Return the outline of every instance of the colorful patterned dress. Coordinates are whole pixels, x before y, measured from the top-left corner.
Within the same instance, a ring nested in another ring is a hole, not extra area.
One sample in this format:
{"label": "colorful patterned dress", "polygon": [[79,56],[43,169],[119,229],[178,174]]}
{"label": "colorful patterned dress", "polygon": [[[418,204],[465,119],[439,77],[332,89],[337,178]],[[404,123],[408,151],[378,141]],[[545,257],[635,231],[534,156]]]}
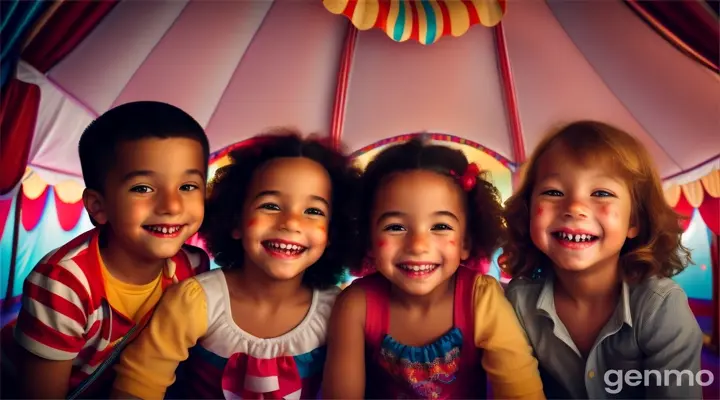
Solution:
{"label": "colorful patterned dress", "polygon": [[[301,323],[291,331],[279,337],[266,339],[257,338],[236,325],[231,314],[229,290],[222,270],[214,270],[183,283],[182,294],[173,293],[161,303],[146,331],[124,353],[119,366],[114,388],[131,395],[142,398],[156,398],[164,396],[164,391],[174,379],[177,363],[185,359],[178,349],[185,343],[190,355],[177,371],[177,382],[167,394],[170,398],[283,399],[318,398],[326,352],[325,346],[327,325],[339,288],[335,287],[324,291],[314,290],[310,310]],[[176,322],[185,314],[189,321],[207,320],[207,327],[196,328],[197,324]]]}
{"label": "colorful patterned dress", "polygon": [[486,375],[480,365],[482,351],[474,344],[474,329],[473,292],[477,275],[467,268],[460,268],[457,273],[454,295],[454,327],[433,343],[421,347],[407,346],[398,342],[388,334],[389,320],[389,299],[390,283],[381,274],[374,274],[360,279],[352,283],[362,287],[366,296],[366,320],[365,325],[366,355],[366,398],[423,399],[477,399],[486,397]]}

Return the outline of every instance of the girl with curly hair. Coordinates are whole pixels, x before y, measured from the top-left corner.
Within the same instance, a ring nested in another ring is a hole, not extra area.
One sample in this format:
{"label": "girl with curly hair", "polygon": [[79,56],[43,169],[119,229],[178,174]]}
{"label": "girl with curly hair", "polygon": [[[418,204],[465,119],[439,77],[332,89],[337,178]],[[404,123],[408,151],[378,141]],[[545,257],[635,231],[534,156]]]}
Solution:
{"label": "girl with curly hair", "polygon": [[463,152],[444,146],[426,144],[418,139],[383,150],[367,167],[361,178],[358,234],[351,267],[361,268],[368,251],[376,272],[355,281],[339,296],[331,318],[328,340],[328,354],[323,383],[323,395],[328,398],[378,398],[476,399],[486,397],[486,373],[497,398],[542,398],[542,388],[536,361],[515,315],[498,282],[462,265],[490,257],[499,246],[504,234],[498,190],[485,180],[477,164],[469,164]]}
{"label": "girl with curly hair", "polygon": [[[690,260],[688,250],[682,246],[678,216],[665,201],[660,180],[647,150],[631,135],[607,124],[591,121],[580,121],[568,125],[541,142],[526,165],[526,174],[517,192],[507,201],[505,213],[509,231],[509,242],[503,247],[508,263],[504,266],[512,277],[507,294],[526,331],[540,364],[546,395],[550,398],[605,398],[609,396],[627,398],[702,398],[701,387],[688,379],[688,373],[699,372],[702,335],[684,292],[670,277],[682,271]],[[627,383],[631,373],[640,376],[633,385]],[[668,373],[683,374],[665,379]]]}
{"label": "girl with curly hair", "polygon": [[291,130],[257,137],[248,146],[232,151],[230,164],[218,170],[210,186],[205,218],[200,233],[221,268],[176,285],[166,293],[145,331],[124,351],[114,386],[118,397],[162,398],[176,378],[176,367],[185,360],[186,383],[181,396],[191,398],[304,398],[318,396],[324,360],[327,323],[339,288],[337,284],[344,271],[340,257],[346,241],[348,190],[351,176],[347,157],[318,140],[304,139]]}

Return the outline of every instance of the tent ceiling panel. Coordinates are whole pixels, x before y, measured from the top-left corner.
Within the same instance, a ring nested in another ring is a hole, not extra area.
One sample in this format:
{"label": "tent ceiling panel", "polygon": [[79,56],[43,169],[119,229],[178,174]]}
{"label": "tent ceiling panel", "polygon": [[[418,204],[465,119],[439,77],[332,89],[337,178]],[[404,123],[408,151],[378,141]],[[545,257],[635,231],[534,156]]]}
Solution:
{"label": "tent ceiling panel", "polygon": [[360,32],[357,40],[347,97],[345,120],[342,139],[351,150],[358,150],[381,139],[406,133],[423,131],[444,132],[475,141],[512,160],[512,146],[499,76],[499,72],[492,29],[472,29],[461,37],[443,40],[429,46],[410,41],[399,43],[389,40],[383,32],[374,30]]}
{"label": "tent ceiling panel", "polygon": [[560,25],[545,2],[529,2],[509,13],[504,20],[509,56],[513,71],[527,155],[550,130],[576,119],[594,119],[607,122],[633,133],[649,146],[654,158],[664,169],[676,170],[677,166],[669,159],[664,151],[657,147],[656,143],[606,85]]}
{"label": "tent ceiling panel", "polygon": [[108,109],[155,47],[186,6],[187,0],[154,0],[152,1],[121,1],[78,47],[49,72],[49,77],[96,114],[100,114]]}
{"label": "tent ceiling panel", "polygon": [[650,146],[658,157],[657,151],[663,150],[676,165],[674,169],[662,162],[662,157],[658,161],[665,176],[692,168],[702,162],[717,156],[720,152],[720,77],[680,52],[667,41],[655,32],[620,1],[551,1],[550,6],[564,29],[612,92],[627,108],[633,116],[651,135],[657,146]]}
{"label": "tent ceiling panel", "polygon": [[234,72],[273,3],[268,1],[241,1],[237,2],[218,2],[210,8],[201,2],[190,2],[182,13],[138,69],[112,106],[138,100],[157,100],[171,103],[185,110],[195,117],[201,125],[206,127]]}
{"label": "tent ceiling panel", "polygon": [[272,126],[294,126],[306,132],[318,132],[325,135],[329,132],[337,78],[337,70],[348,23],[346,19],[327,12],[320,2],[314,3],[287,1],[276,1],[270,10],[230,81],[224,94],[207,128],[212,150],[217,150],[223,147],[248,138]]}

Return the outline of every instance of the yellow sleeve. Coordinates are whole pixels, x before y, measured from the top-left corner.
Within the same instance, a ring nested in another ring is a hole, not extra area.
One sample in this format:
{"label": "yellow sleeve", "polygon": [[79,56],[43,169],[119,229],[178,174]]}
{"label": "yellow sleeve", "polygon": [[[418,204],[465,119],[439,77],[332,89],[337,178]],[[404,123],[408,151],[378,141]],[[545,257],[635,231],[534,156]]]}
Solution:
{"label": "yellow sleeve", "polygon": [[175,380],[175,371],[179,363],[188,358],[189,350],[207,331],[207,306],[205,293],[200,285],[193,277],[172,286],[165,292],[148,324],[142,332],[124,351],[115,369],[117,374],[114,384],[114,391],[124,395],[144,399],[162,399],[167,389]]}
{"label": "yellow sleeve", "polygon": [[476,280],[474,292],[475,328],[475,345],[483,350],[482,365],[488,376],[493,392],[494,397],[505,399],[545,399],[539,372],[537,360],[533,356],[531,347],[512,307],[505,297],[502,287],[493,277],[480,275]]}

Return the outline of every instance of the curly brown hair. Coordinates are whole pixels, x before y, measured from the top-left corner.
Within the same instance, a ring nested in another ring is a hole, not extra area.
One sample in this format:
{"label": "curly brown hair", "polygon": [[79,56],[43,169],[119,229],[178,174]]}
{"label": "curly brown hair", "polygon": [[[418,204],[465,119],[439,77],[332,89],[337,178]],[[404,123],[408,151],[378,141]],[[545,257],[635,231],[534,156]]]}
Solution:
{"label": "curly brown hair", "polygon": [[350,167],[350,160],[343,152],[333,149],[328,140],[313,138],[302,138],[300,132],[287,128],[280,128],[257,136],[250,140],[248,145],[238,148],[230,153],[230,164],[218,169],[208,188],[205,217],[199,232],[209,251],[214,257],[217,264],[224,268],[241,268],[245,260],[245,252],[241,243],[232,237],[232,232],[238,225],[242,218],[242,206],[245,202],[254,172],[271,160],[278,158],[303,157],[315,161],[326,169],[330,177],[331,185],[331,217],[328,229],[328,245],[320,259],[303,273],[303,282],[310,287],[323,289],[339,283],[346,269],[343,265],[344,251],[352,237],[346,228],[352,219],[351,196],[353,177],[358,175]]}
{"label": "curly brown hair", "polygon": [[553,146],[562,145],[575,160],[586,165],[606,165],[622,177],[630,191],[632,205],[631,224],[639,229],[639,235],[626,241],[620,252],[619,266],[625,279],[639,281],[650,276],[671,277],[682,271],[691,262],[690,251],[681,244],[682,229],[679,223],[681,216],[670,207],[665,200],[660,179],[650,155],[642,144],[628,133],[605,123],[585,120],[571,123],[545,138],[537,147],[524,167],[520,188],[506,201],[504,213],[508,226],[508,241],[502,248],[507,261],[500,267],[513,277],[539,278],[545,275],[550,264],[549,258],[538,249],[531,240],[529,227],[530,219],[529,209],[539,163],[546,152]]}
{"label": "curly brown hair", "polygon": [[[358,214],[355,240],[349,263],[352,273],[362,275],[369,272],[365,257],[371,245],[371,219],[372,207],[378,190],[390,175],[400,172],[418,170],[426,170],[450,177],[453,173],[461,174],[468,168],[469,162],[463,152],[446,146],[429,144],[420,138],[414,138],[404,143],[392,146],[379,153],[368,165],[360,178],[357,186]],[[467,228],[470,244],[470,255],[465,265],[470,267],[485,259],[489,259],[505,240],[505,228],[503,223],[502,208],[499,192],[495,186],[485,179],[485,174],[481,172],[474,187],[469,191],[464,191],[467,210]]]}

